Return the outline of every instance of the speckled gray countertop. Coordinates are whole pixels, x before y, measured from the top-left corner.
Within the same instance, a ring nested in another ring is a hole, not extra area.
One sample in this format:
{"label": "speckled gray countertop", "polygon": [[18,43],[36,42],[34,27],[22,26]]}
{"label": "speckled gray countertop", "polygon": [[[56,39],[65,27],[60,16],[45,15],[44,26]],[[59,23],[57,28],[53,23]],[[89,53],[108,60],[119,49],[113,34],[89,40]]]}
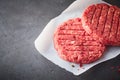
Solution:
{"label": "speckled gray countertop", "polygon": [[[0,0],[0,80],[120,80],[120,72],[117,71],[117,68],[113,69],[110,68],[113,66],[120,66],[120,56],[117,57],[111,60],[107,61],[95,66],[79,76],[75,76],[71,73],[68,72],[49,61],[39,54],[39,52],[35,49],[34,45],[34,41],[41,32],[47,23],[53,18],[57,16],[65,9],[75,0]],[[117,3],[117,5],[120,5],[120,1],[118,0],[114,1],[112,0],[112,1]]]}

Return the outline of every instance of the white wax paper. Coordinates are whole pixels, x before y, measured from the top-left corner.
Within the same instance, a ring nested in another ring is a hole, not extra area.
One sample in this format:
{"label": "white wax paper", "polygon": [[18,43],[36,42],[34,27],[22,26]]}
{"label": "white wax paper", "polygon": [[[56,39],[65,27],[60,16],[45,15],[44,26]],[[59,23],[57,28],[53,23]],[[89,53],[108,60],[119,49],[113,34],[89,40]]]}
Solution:
{"label": "white wax paper", "polygon": [[[85,64],[81,67],[77,64],[65,61],[60,58],[59,57],[57,54],[56,50],[54,49],[53,40],[53,34],[56,27],[61,23],[67,20],[72,18],[81,17],[82,12],[84,11],[86,7],[92,4],[100,3],[104,3],[103,1],[99,0],[78,0],[74,2],[65,10],[57,17],[53,19],[46,25],[44,29],[35,41],[35,45],[36,49],[40,52],[39,53],[49,60],[57,65],[62,68],[74,74],[75,75],[79,75],[86,71],[97,64],[102,62],[113,58],[117,56],[118,54],[119,56],[120,51],[120,47],[109,47],[105,52],[103,56],[100,60],[98,60],[93,63],[89,64]],[[71,66],[74,65],[74,67]]]}

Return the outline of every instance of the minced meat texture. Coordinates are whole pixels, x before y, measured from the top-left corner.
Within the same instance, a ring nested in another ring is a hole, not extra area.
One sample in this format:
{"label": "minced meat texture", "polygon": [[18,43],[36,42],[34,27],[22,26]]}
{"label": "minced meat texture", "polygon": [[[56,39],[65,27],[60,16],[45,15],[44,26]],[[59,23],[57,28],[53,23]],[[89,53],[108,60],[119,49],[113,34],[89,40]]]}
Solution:
{"label": "minced meat texture", "polygon": [[102,3],[98,4],[96,4],[92,5],[85,9],[85,11],[83,13],[82,17],[82,21],[83,27],[88,34],[93,35],[98,37],[100,41],[103,41],[105,45],[111,45],[116,46],[114,45],[120,46],[120,10],[119,8],[115,6],[109,5]]}
{"label": "minced meat texture", "polygon": [[93,62],[97,60],[103,55],[105,48],[104,44],[98,40],[98,38],[94,36],[91,36],[87,33],[86,32],[83,28],[82,26],[81,19],[79,18],[74,18],[76,19],[71,19],[65,22],[64,22],[60,25],[59,25],[55,31],[54,36],[54,46],[58,53],[61,58],[70,62],[73,62],[81,64],[85,64]]}

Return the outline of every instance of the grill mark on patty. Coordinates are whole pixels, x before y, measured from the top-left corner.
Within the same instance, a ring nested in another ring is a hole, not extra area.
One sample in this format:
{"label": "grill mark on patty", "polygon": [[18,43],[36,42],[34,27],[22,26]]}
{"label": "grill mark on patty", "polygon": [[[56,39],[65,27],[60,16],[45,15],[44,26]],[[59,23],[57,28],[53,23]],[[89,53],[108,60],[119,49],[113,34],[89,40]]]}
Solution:
{"label": "grill mark on patty", "polygon": [[[82,29],[59,29],[62,30],[84,30]],[[73,26],[74,26],[74,25],[73,24]]]}
{"label": "grill mark on patty", "polygon": [[113,26],[114,21],[113,20],[115,13],[114,15],[115,11],[115,7],[113,6],[112,5],[113,9],[112,21],[111,23],[112,23],[109,31],[109,35],[108,39],[110,42],[110,36],[111,30]]}
{"label": "grill mark on patty", "polygon": [[99,5],[95,5],[97,6],[96,9],[96,10],[93,16],[91,29],[93,29],[93,32],[96,32],[97,27],[99,23],[99,20],[102,9],[102,6],[98,4]]}
{"label": "grill mark on patty", "polygon": [[95,4],[93,8],[92,6],[91,16],[90,14],[91,17],[90,18],[90,24],[92,24],[93,17],[95,13],[96,9],[96,8]]}
{"label": "grill mark on patty", "polygon": [[75,35],[63,35],[65,36],[61,35],[59,35],[56,37],[60,40],[76,40],[76,39]]}
{"label": "grill mark on patty", "polygon": [[[84,51],[86,54],[86,50],[73,50],[66,49],[64,50],[75,52],[76,51],[78,51],[81,52],[79,51],[83,52]],[[88,52],[92,52],[96,50],[89,50],[88,48]],[[99,53],[99,52],[98,51],[98,53]]]}
{"label": "grill mark on patty", "polygon": [[113,39],[111,40],[114,41],[116,35],[115,35],[117,31],[118,22],[119,18],[119,14],[117,8],[116,9],[114,13],[112,26],[109,39],[109,40]]}
{"label": "grill mark on patty", "polygon": [[68,35],[66,34],[70,35],[68,34],[79,35],[79,34],[84,35],[85,33],[85,31],[81,30],[60,30],[58,35],[61,34],[59,35],[63,34],[63,35],[65,34]]}
{"label": "grill mark on patty", "polygon": [[[79,40],[79,41],[78,40],[76,41],[76,40],[57,40],[57,43],[62,45],[67,45],[67,46],[92,46],[93,45],[93,46],[98,46],[98,44],[100,44],[100,42],[96,42],[96,40],[85,40],[83,41],[83,40]],[[99,45],[100,46],[100,45]],[[101,46],[102,46],[102,45]]]}
{"label": "grill mark on patty", "polygon": [[99,35],[103,35],[102,34],[104,28],[107,15],[108,10],[108,6],[107,5],[103,5],[101,13],[99,20],[98,29],[97,27],[97,32],[95,32]]}
{"label": "grill mark on patty", "polygon": [[118,29],[120,26],[119,27],[120,24],[120,20],[119,22],[120,16],[120,12],[119,11],[120,11],[119,9],[118,13],[119,14],[118,19],[116,32],[115,34],[115,38],[117,38],[117,33],[119,32]]}
{"label": "grill mark on patty", "polygon": [[105,27],[107,20],[107,18],[109,10],[110,7],[108,5],[107,13],[105,19],[104,27],[101,34],[102,34],[102,35],[104,38],[103,34],[104,36]]}
{"label": "grill mark on patty", "polygon": [[75,25],[71,25],[76,27],[65,26],[67,27],[61,27],[64,25],[60,26],[60,30],[80,30],[82,29],[78,26],[82,24],[76,24],[78,25],[73,24]]}
{"label": "grill mark on patty", "polygon": [[108,40],[109,36],[110,30],[112,24],[112,20],[113,12],[114,12],[113,7],[110,6],[108,13],[106,22],[104,32],[104,36],[103,34],[104,38],[107,38]]}
{"label": "grill mark on patty", "polygon": [[[81,41],[82,40],[84,43],[85,41],[96,41],[96,39],[95,39],[96,37],[92,37],[92,38],[88,36],[83,35],[82,37],[81,35],[64,35],[64,36],[62,35],[61,36],[57,36],[58,39],[60,40],[72,40],[73,41],[73,40],[78,40]],[[85,36],[85,37],[84,36]],[[67,38],[68,37],[68,38]]]}
{"label": "grill mark on patty", "polygon": [[82,42],[84,41],[80,40],[79,41],[73,40],[58,40],[58,44],[59,43],[62,45],[72,45],[77,46],[82,45]]}
{"label": "grill mark on patty", "polygon": [[119,39],[120,35],[120,16],[119,18],[119,22],[117,34],[118,41],[120,41],[120,37]]}
{"label": "grill mark on patty", "polygon": [[[88,48],[84,50],[73,50],[73,48],[69,49],[66,48],[64,50],[66,50],[66,52],[68,52],[70,51],[74,53],[76,51],[77,52],[78,51],[78,54],[79,52],[83,52],[84,51],[86,53],[86,50],[88,50],[88,52],[93,52],[94,51],[96,52],[96,55],[97,53],[100,53],[99,51],[103,51],[101,49],[99,49],[99,47],[96,47],[97,50],[96,51],[92,49]],[[98,51],[98,50],[100,50]],[[90,47],[90,46],[89,46]],[[95,54],[95,53],[94,54]]]}
{"label": "grill mark on patty", "polygon": [[[100,46],[100,45],[97,45],[101,43],[95,43],[95,44],[87,44],[87,43],[82,43],[82,42],[79,42],[78,44],[73,44],[68,42],[68,43],[66,42],[66,43],[61,43],[60,45],[67,45],[67,46]],[[103,46],[101,45],[101,46]]]}

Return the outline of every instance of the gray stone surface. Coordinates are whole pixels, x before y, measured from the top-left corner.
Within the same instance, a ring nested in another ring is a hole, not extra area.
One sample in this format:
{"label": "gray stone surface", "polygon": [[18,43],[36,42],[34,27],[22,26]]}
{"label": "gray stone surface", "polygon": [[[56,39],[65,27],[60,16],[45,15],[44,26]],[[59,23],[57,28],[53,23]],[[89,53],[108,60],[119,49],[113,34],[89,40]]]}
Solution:
{"label": "gray stone surface", "polygon": [[117,58],[108,61],[100,64],[96,66],[79,76],[75,76],[61,68],[52,63],[39,54],[37,50],[35,49],[34,45],[34,41],[41,32],[45,26],[49,21],[51,19],[57,16],[75,0],[0,0],[0,80],[120,80],[120,73],[119,73],[115,71],[111,71],[110,67],[114,65],[120,65],[120,56]]}

